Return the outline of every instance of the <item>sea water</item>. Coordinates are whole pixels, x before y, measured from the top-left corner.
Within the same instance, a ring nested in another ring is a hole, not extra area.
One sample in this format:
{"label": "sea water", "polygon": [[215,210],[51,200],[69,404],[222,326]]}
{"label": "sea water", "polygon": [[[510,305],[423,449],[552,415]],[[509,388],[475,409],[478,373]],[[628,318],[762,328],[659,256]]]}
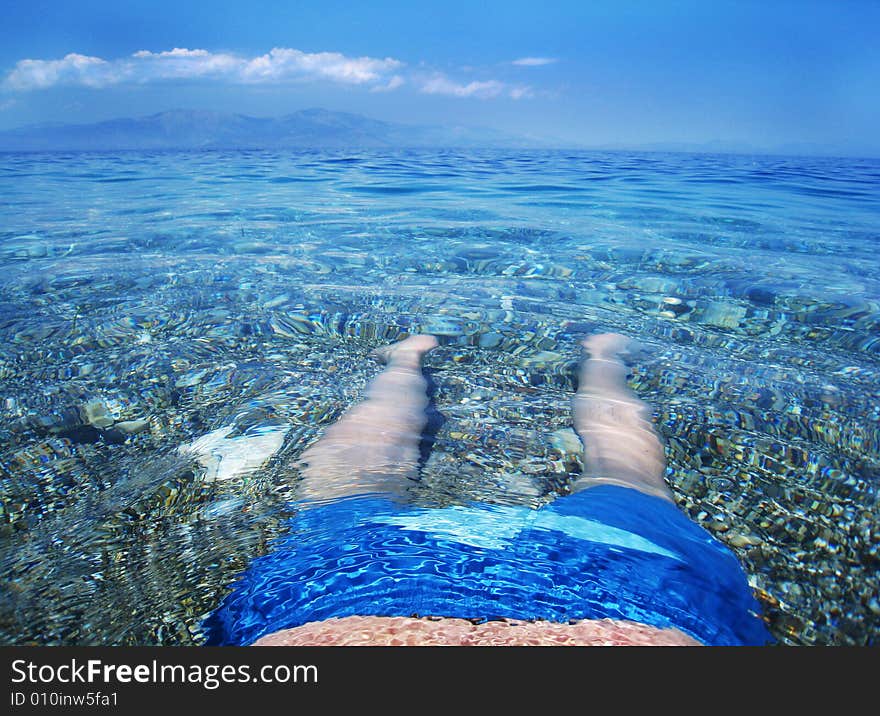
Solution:
{"label": "sea water", "polygon": [[379,368],[369,357],[371,349],[416,332],[434,333],[442,344],[425,362],[432,387],[431,437],[411,499],[436,508],[469,503],[536,507],[563,495],[582,467],[569,409],[584,334],[616,330],[638,339],[643,350],[632,362],[628,385],[650,405],[667,454],[667,478],[679,508],[735,551],[777,640],[794,644],[871,644],[880,632],[880,516],[876,505],[880,475],[880,160],[548,151],[398,151],[0,154],[0,641],[9,644],[199,644],[205,639],[201,625],[249,563],[285,532],[298,478],[296,459],[362,392]]}

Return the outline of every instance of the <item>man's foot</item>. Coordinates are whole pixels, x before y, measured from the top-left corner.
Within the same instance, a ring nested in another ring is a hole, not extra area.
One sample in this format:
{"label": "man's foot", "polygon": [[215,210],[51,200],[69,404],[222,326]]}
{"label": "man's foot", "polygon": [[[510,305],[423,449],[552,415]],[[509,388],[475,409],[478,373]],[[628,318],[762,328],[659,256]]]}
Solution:
{"label": "man's foot", "polygon": [[375,349],[370,354],[378,363],[392,365],[400,363],[407,365],[416,366],[420,365],[423,356],[430,351],[438,346],[438,341],[433,335],[425,334],[417,334],[392,344]]}
{"label": "man's foot", "polygon": [[638,347],[638,343],[626,336],[616,333],[603,333],[589,336],[580,343],[589,353],[591,358],[597,359],[608,360],[618,359],[623,354],[633,353]]}

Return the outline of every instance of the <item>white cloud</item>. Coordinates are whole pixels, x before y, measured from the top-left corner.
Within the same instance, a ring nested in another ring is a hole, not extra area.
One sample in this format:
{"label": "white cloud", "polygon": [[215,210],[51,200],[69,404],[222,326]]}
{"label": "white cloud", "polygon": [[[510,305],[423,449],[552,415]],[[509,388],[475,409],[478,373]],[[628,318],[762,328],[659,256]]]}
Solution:
{"label": "white cloud", "polygon": [[485,98],[499,96],[504,90],[504,84],[495,80],[481,81],[473,81],[467,84],[457,83],[442,75],[437,75],[423,82],[419,91],[428,94],[437,94],[461,97],[474,97]]}
{"label": "white cloud", "polygon": [[472,81],[467,84],[456,82],[441,74],[436,74],[421,82],[420,91],[426,94],[434,94],[461,97],[474,97],[482,99],[492,98],[504,95],[516,99],[533,96],[530,87],[518,86],[512,87],[502,82],[496,80]]}
{"label": "white cloud", "polygon": [[100,58],[71,53],[59,60],[40,60],[26,59],[19,61],[7,76],[4,82],[6,87],[17,90],[42,89],[58,84],[79,84],[91,87],[97,87],[116,82],[113,64]]}
{"label": "white cloud", "polygon": [[524,57],[512,61],[511,64],[519,66],[527,66],[531,67],[538,66],[542,66],[552,64],[558,61],[557,58],[539,57]]}
{"label": "white cloud", "polygon": [[184,48],[175,48],[171,50],[155,53],[145,50],[138,51],[132,54],[133,57],[142,58],[170,57],[206,57],[212,54],[207,51],[202,49],[191,50]]}
{"label": "white cloud", "polygon": [[6,88],[23,91],[48,88],[60,84],[100,87],[127,82],[143,83],[172,79],[215,79],[243,83],[275,83],[293,80],[325,80],[344,84],[367,85],[384,85],[386,89],[393,89],[404,83],[401,77],[398,82],[392,74],[404,65],[394,58],[350,57],[334,52],[308,53],[289,48],[274,48],[268,53],[254,58],[228,53],[216,53],[201,49],[175,48],[169,51],[155,52],[141,50],[128,57],[110,61],[72,53],[60,60],[20,60],[7,75],[3,83]]}
{"label": "white cloud", "polygon": [[534,92],[530,87],[526,86],[518,86],[512,87],[509,91],[509,96],[515,100],[534,97]]}
{"label": "white cloud", "polygon": [[[126,57],[111,60],[72,53],[58,60],[23,59],[16,63],[0,85],[7,90],[22,91],[46,89],[60,84],[98,88],[125,83],[142,84],[172,80],[216,81],[243,84],[278,84],[288,82],[327,82],[365,87],[375,92],[390,92],[408,84],[425,94],[484,99],[500,97],[519,99],[535,96],[531,87],[510,84],[494,79],[456,81],[419,63],[422,69],[407,72],[402,61],[393,58],[353,57],[336,52],[310,53],[291,48],[275,48],[260,56],[246,56],[233,53],[174,47],[165,51],[140,50]],[[554,61],[546,58],[523,58],[515,63],[536,64]]]}
{"label": "white cloud", "polygon": [[406,83],[403,77],[399,75],[393,75],[385,85],[378,85],[371,88],[371,92],[384,92],[391,91],[398,88]]}
{"label": "white cloud", "polygon": [[403,66],[403,62],[390,58],[379,59],[368,57],[351,58],[334,52],[306,53],[295,49],[283,48],[275,48],[267,54],[249,60],[241,70],[241,80],[255,82],[273,81],[290,78],[307,77],[324,78],[343,83],[360,84],[383,81],[389,73]]}
{"label": "white cloud", "polygon": [[240,71],[244,60],[234,55],[225,53],[213,53],[200,49],[191,50],[184,48],[175,48],[169,51],[155,53],[145,50],[134,53],[130,59],[116,62],[123,69],[120,80],[132,80],[138,82],[146,82],[165,79],[212,78],[232,78]]}

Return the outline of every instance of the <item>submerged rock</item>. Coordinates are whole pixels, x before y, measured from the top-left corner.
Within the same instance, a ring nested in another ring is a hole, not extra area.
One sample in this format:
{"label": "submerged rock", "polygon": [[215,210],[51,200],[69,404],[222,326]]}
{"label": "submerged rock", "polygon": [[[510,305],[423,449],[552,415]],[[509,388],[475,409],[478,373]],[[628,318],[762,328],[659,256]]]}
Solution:
{"label": "submerged rock", "polygon": [[82,416],[84,422],[97,428],[106,428],[111,426],[115,422],[113,417],[108,411],[107,405],[101,399],[93,399],[85,404],[82,409]]}
{"label": "submerged rock", "polygon": [[580,438],[574,430],[570,428],[565,428],[550,433],[550,443],[552,447],[558,450],[564,455],[580,455],[583,451],[583,444]]}
{"label": "submerged rock", "polygon": [[702,323],[724,328],[736,328],[740,327],[742,319],[745,317],[747,312],[745,307],[731,303],[717,301],[713,301],[708,304],[703,313],[702,319]]}
{"label": "submerged rock", "polygon": [[503,339],[503,335],[499,333],[490,332],[481,335],[479,339],[479,346],[482,348],[495,348],[500,345]]}
{"label": "submerged rock", "polygon": [[455,253],[455,257],[460,257],[470,261],[479,260],[485,260],[498,257],[501,253],[499,247],[488,244],[472,244],[458,247]]}
{"label": "submerged rock", "polygon": [[149,429],[149,421],[145,419],[139,419],[135,420],[118,422],[114,425],[114,429],[122,432],[127,435],[133,435]]}
{"label": "submerged rock", "polygon": [[193,442],[178,449],[181,454],[191,454],[207,469],[205,480],[223,481],[254,472],[282,447],[284,438],[288,431],[290,425],[275,425],[253,429],[246,434],[235,437],[228,437],[233,430],[233,426],[222,427],[198,438]]}

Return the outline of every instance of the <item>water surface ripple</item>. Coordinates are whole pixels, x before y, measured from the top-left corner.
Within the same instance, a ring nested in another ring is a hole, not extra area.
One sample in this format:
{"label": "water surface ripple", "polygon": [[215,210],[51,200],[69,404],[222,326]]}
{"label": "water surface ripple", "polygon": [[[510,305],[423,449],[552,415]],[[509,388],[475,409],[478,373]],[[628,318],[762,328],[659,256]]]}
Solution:
{"label": "water surface ripple", "polygon": [[[777,640],[794,644],[872,644],[880,631],[880,519],[876,505],[880,472],[880,164],[877,160],[653,154],[449,150],[441,151],[0,154],[0,641],[9,644],[201,644],[202,622],[248,563],[283,533],[297,482],[296,458],[361,392],[378,367],[367,357],[373,347],[419,330],[437,334],[442,346],[428,358],[440,421],[413,495],[427,506],[482,502],[539,505],[562,493],[581,465],[568,428],[580,336],[599,329],[629,333],[645,346],[629,377],[631,387],[653,407],[677,504],[738,554]],[[214,481],[211,466],[178,449],[208,434],[280,447],[262,468]]]}

